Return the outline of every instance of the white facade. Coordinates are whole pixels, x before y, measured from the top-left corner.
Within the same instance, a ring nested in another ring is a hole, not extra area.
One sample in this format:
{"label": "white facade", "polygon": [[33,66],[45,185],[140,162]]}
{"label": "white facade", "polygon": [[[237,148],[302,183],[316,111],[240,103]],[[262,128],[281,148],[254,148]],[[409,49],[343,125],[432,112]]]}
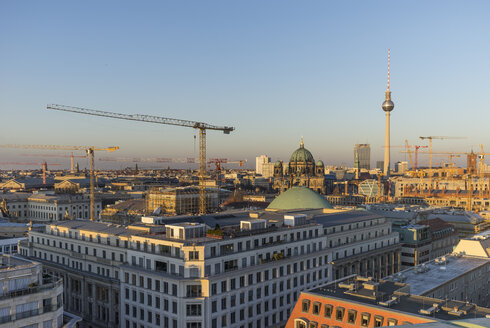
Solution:
{"label": "white facade", "polygon": [[[48,194],[41,193],[37,194],[33,194],[24,199],[6,199],[6,206],[11,216],[16,217],[25,218],[37,221],[44,221],[63,220],[67,218],[74,219],[90,219],[90,200],[88,196],[79,194],[72,195],[70,194]],[[95,207],[96,217],[99,217],[102,205],[101,200],[95,200]]]}
{"label": "white facade", "polygon": [[[47,225],[45,231],[30,231],[28,244],[21,245],[21,254],[39,258],[47,269],[60,273],[71,285],[80,286],[80,291],[67,293],[67,309],[87,318],[88,308],[96,309],[97,301],[86,297],[88,284],[109,284],[108,308],[112,310],[104,320],[93,318],[90,324],[95,327],[167,327],[171,328],[190,327],[279,327],[285,323],[300,292],[344,275],[350,274],[351,270],[372,270],[384,276],[397,270],[394,265],[389,268],[390,257],[398,244],[398,234],[392,232],[390,223],[378,216],[363,213],[355,222],[348,212],[336,219],[336,224],[329,224],[330,217],[324,217],[321,211],[315,211],[326,220],[323,224],[311,220],[293,227],[283,226],[283,214],[265,213],[266,229],[240,231],[240,221],[251,220],[247,213],[233,219],[234,223],[230,225],[228,216],[223,217],[223,229],[205,230],[202,224],[179,222],[167,227],[169,231],[175,228],[173,238],[163,231],[163,227],[139,225],[131,227],[122,227],[98,222],[68,221]],[[372,259],[368,266],[353,266],[363,259]],[[211,222],[221,223],[218,216]],[[189,231],[176,233],[180,229]]]}
{"label": "white facade", "polygon": [[258,157],[256,157],[256,173],[262,175],[263,173],[263,165],[271,162],[271,158],[266,155],[261,155]]}
{"label": "white facade", "polygon": [[63,284],[60,279],[43,277],[41,264],[11,256],[3,255],[0,258],[0,328],[16,328],[20,327],[45,328],[58,328],[63,326]]}

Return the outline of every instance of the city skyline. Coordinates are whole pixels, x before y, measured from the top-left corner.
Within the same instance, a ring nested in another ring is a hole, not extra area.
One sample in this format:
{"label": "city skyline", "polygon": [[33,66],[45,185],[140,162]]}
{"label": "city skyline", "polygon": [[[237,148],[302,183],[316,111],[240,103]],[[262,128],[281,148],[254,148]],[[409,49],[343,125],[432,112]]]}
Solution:
{"label": "city skyline", "polygon": [[[477,1],[468,3],[446,2],[394,4],[389,2],[339,4],[316,2],[299,5],[293,2],[245,3],[210,2],[185,4],[149,2],[145,8],[137,4],[116,2],[73,4],[48,0],[41,5],[34,2],[5,2],[1,5],[0,26],[3,30],[0,69],[0,101],[4,121],[17,122],[4,127],[0,133],[1,143],[91,145],[105,147],[114,145],[122,148],[113,156],[197,157],[193,130],[46,111],[49,102],[131,114],[138,113],[193,120],[237,127],[229,136],[210,132],[208,136],[208,158],[248,159],[250,168],[256,155],[267,154],[273,160],[288,160],[303,135],[306,147],[327,165],[352,165],[352,147],[358,143],[370,143],[372,148],[371,165],[383,158],[384,114],[380,109],[386,84],[386,51],[391,48],[391,88],[398,108],[391,118],[391,145],[403,145],[406,138],[410,144],[428,144],[418,140],[418,136],[441,135],[465,136],[463,140],[434,142],[434,150],[476,151],[489,136],[485,126],[490,102],[485,96],[488,82],[490,47],[484,43],[490,26],[485,16],[490,4]],[[3,160],[21,159],[19,151],[2,149]],[[393,150],[391,164],[407,158]],[[470,107],[472,115],[465,115]]]}

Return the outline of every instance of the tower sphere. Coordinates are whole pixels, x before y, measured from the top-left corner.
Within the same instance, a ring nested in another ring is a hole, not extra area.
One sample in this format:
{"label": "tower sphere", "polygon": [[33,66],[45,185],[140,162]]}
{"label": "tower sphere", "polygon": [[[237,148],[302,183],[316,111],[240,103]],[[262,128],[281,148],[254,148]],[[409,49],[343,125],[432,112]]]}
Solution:
{"label": "tower sphere", "polygon": [[390,100],[392,99],[387,99],[389,100],[385,100],[382,105],[382,109],[386,112],[391,112],[394,108],[394,103]]}

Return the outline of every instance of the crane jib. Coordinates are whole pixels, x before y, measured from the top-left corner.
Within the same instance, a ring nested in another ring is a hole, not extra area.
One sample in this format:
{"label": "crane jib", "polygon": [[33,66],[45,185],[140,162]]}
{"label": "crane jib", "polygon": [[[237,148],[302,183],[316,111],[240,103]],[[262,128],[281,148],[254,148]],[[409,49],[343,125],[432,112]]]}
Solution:
{"label": "crane jib", "polygon": [[226,134],[228,134],[235,129],[233,127],[221,126],[217,126],[202,122],[193,121],[162,117],[143,114],[126,114],[102,111],[77,107],[54,104],[47,105],[47,109],[51,109],[56,110],[72,112],[83,114],[113,118],[154,123],[189,127],[199,129],[221,130]]}

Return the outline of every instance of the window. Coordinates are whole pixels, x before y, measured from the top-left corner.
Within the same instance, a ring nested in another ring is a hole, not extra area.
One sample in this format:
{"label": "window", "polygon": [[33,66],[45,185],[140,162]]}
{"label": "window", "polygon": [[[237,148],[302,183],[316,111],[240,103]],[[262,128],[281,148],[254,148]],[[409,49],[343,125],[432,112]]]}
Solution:
{"label": "window", "polygon": [[390,326],[395,326],[397,325],[397,321],[396,319],[388,318],[387,321],[387,325]]}
{"label": "window", "polygon": [[335,318],[337,321],[343,321],[344,313],[345,309],[342,307],[336,307],[336,311]]}
{"label": "window", "polygon": [[374,327],[382,327],[383,325],[384,318],[381,316],[376,316],[378,315],[374,316]]}
{"label": "window", "polygon": [[361,316],[361,326],[363,327],[367,327],[369,326],[370,318],[370,314],[368,313],[362,313]]}
{"label": "window", "polygon": [[312,314],[315,315],[319,315],[320,313],[320,305],[321,307],[320,303],[316,302],[314,302],[313,305],[312,310]]}
{"label": "window", "polygon": [[354,310],[348,310],[347,323],[351,324],[355,324],[356,320],[357,312]]}
{"label": "window", "polygon": [[308,328],[316,328],[318,327],[318,323],[316,322],[310,322],[308,326]]}
{"label": "window", "polygon": [[187,304],[186,307],[186,312],[187,316],[201,316],[202,313],[201,308],[201,304]]}
{"label": "window", "polygon": [[302,303],[302,312],[308,313],[309,312],[310,302],[309,300],[303,300]]}
{"label": "window", "polygon": [[331,318],[333,310],[333,306],[328,304],[326,304],[324,308],[324,317],[329,318]]}
{"label": "window", "polygon": [[295,328],[307,328],[307,323],[302,319],[296,319],[295,322]]}

